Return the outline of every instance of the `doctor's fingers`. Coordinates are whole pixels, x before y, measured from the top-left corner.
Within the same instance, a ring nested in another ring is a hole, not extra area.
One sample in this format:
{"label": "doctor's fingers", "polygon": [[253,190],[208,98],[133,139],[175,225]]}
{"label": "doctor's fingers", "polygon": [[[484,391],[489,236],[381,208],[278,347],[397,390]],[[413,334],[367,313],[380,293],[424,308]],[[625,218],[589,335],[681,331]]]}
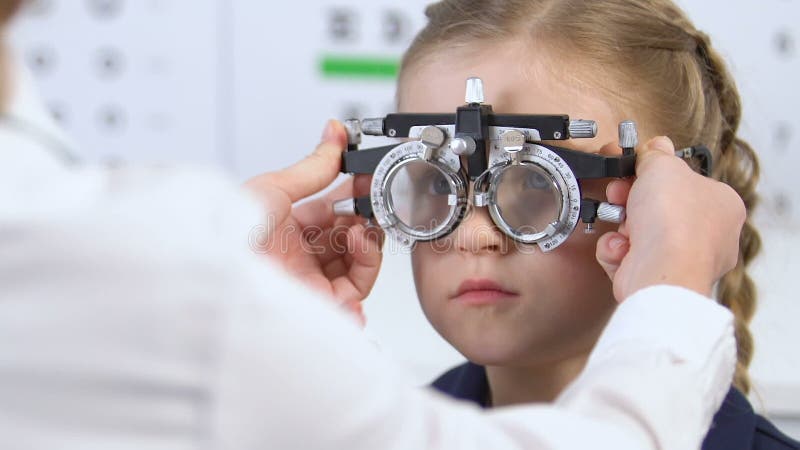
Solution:
{"label": "doctor's fingers", "polygon": [[369,295],[376,281],[382,262],[381,245],[366,234],[367,228],[362,225],[356,225],[350,229],[347,238],[348,245],[356,250],[347,253],[344,258],[346,273],[342,276],[337,277],[332,280],[334,296],[345,303],[362,301]]}
{"label": "doctor's fingers", "polygon": [[[609,183],[606,188],[606,197],[609,203],[625,207],[626,206],[632,185],[635,181],[632,177],[629,179],[624,179],[614,180]],[[618,228],[618,232],[625,236],[628,235],[624,219]]]}
{"label": "doctor's fingers", "polygon": [[626,236],[618,232],[607,232],[600,237],[597,242],[596,253],[596,258],[598,262],[607,274],[612,283],[617,271],[630,248],[630,242]]}
{"label": "doctor's fingers", "polygon": [[616,205],[625,206],[627,203],[628,198],[634,179],[615,179],[608,183],[606,190],[606,196],[609,202]]}
{"label": "doctor's fingers", "polygon": [[292,211],[292,202],[285,192],[277,188],[269,186],[265,186],[261,189],[255,190],[245,186],[255,197],[262,206],[264,213],[264,223],[267,233],[271,234],[282,227],[289,218]]}
{"label": "doctor's fingers", "polygon": [[[340,262],[342,267],[348,266],[353,260],[362,261],[362,255],[377,253],[379,258],[385,236],[381,228],[365,226],[359,223],[340,223],[328,229],[313,232],[305,234],[303,244],[306,250],[313,255],[324,271],[333,277],[343,275],[347,270],[335,271],[335,263]],[[354,232],[359,236],[353,236]]]}
{"label": "doctor's fingers", "polygon": [[[358,197],[369,195],[369,186],[371,182],[371,175],[357,175],[357,176],[346,179],[335,188],[324,196],[319,198],[308,201],[296,206],[293,212],[295,218],[301,227],[330,227],[340,218],[334,214],[333,204],[339,201],[352,199]],[[363,222],[364,220],[357,217],[351,216],[351,223]]]}
{"label": "doctor's fingers", "polygon": [[247,187],[257,192],[276,187],[284,191],[292,203],[320,192],[334,182],[340,172],[341,164],[341,156],[347,145],[346,131],[341,123],[337,121],[329,121],[326,127],[322,141],[312,154],[295,164],[282,170],[266,173],[252,178],[245,183]]}
{"label": "doctor's fingers", "polygon": [[671,139],[665,136],[658,136],[651,139],[637,152],[636,169],[637,176],[641,177],[642,175],[649,176],[649,172],[652,170],[652,166],[661,158],[668,156],[675,159],[675,146]]}

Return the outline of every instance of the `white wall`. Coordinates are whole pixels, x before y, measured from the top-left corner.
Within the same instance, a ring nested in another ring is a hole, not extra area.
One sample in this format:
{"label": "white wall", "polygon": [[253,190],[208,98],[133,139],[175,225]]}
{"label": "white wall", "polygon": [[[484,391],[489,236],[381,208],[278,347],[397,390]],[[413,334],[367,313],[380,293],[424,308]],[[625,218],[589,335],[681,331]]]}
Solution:
{"label": "white wall", "polygon": [[[318,65],[325,55],[398,58],[424,20],[422,9],[427,0],[407,0],[402,8],[389,0],[303,0],[292,2],[267,2],[255,0],[35,0],[14,32],[19,54],[33,70],[54,113],[58,115],[91,160],[172,161],[219,165],[242,178],[294,162],[312,149],[327,117],[378,116],[390,111],[393,103],[393,80],[336,79],[323,74]],[[760,310],[753,324],[758,346],[752,370],[765,408],[800,436],[800,355],[795,343],[800,342],[800,303],[794,282],[800,268],[800,205],[794,194],[800,186],[794,173],[800,166],[800,132],[793,114],[800,97],[795,81],[800,73],[800,34],[795,25],[800,16],[800,3],[781,0],[748,1],[680,0],[700,26],[708,32],[731,63],[744,98],[745,119],[742,133],[759,149],[763,167],[761,190],[764,200],[758,222],[763,226],[766,252],[755,268],[762,295]],[[417,306],[407,255],[386,255],[385,267],[366,306],[370,332],[423,383],[461,358],[429,328]]]}

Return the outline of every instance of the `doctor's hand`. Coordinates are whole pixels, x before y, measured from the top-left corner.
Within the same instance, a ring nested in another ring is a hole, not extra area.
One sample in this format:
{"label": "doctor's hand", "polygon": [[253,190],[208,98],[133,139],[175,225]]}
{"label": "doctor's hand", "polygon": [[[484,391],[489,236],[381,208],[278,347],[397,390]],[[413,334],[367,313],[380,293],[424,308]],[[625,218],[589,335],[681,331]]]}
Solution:
{"label": "doctor's hand", "polygon": [[607,196],[610,202],[627,206],[627,218],[618,231],[605,233],[597,242],[597,259],[612,280],[615,298],[621,302],[640,289],[659,284],[675,285],[687,288],[710,297],[714,284],[737,264],[739,253],[739,238],[747,215],[743,201],[730,186],[694,172],[683,160],[674,156],[674,145],[667,137],[658,137],[650,141],[638,153],[635,180],[615,180],[607,186]]}
{"label": "doctor's hand", "polygon": [[312,154],[301,161],[285,169],[256,176],[244,184],[261,199],[267,213],[265,234],[259,237],[256,250],[279,262],[286,270],[314,289],[332,297],[354,313],[363,325],[364,319],[360,303],[370,292],[376,280],[382,260],[383,233],[378,227],[365,227],[365,220],[359,217],[338,217],[333,214],[333,201],[367,195],[369,191],[370,176],[351,177],[324,196],[296,205],[297,202],[318,193],[333,183],[340,172],[342,154],[347,145],[346,131],[340,122],[330,121],[326,126],[321,143]]}

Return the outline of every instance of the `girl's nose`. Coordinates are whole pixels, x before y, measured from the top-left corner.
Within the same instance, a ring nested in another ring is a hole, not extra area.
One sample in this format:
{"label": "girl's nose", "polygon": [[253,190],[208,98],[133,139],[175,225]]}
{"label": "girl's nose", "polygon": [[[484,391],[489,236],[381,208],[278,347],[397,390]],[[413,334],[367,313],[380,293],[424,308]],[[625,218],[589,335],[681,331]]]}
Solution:
{"label": "girl's nose", "polygon": [[494,253],[506,253],[508,248],[508,239],[495,225],[491,219],[487,208],[471,205],[462,221],[455,231],[455,245],[457,250],[461,252],[477,254]]}

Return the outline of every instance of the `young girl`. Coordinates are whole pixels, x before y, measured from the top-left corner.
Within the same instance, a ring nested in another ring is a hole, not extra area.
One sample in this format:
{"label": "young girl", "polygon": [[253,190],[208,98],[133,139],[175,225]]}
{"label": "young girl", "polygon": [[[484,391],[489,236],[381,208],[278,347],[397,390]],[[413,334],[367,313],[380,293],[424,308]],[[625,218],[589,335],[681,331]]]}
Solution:
{"label": "young girl", "polygon": [[[595,139],[561,142],[557,145],[591,153],[618,154],[617,123],[628,118],[637,121],[642,143],[657,136],[669,136],[677,149],[703,143],[713,150],[714,178],[730,185],[744,201],[750,215],[755,207],[758,163],[754,150],[736,136],[742,109],[735,86],[720,56],[712,49],[708,37],[693,26],[682,11],[669,0],[445,0],[428,7],[429,22],[404,56],[398,88],[399,112],[450,113],[463,104],[464,80],[479,76],[486,85],[486,101],[496,113],[557,114],[596,120],[600,131]],[[489,407],[557,399],[581,371],[622,295],[614,290],[615,266],[603,256],[635,247],[625,239],[625,226],[599,225],[596,235],[574,232],[564,244],[546,254],[513,242],[495,227],[485,208],[473,207],[454,232],[434,242],[418,242],[411,254],[415,283],[424,313],[438,332],[470,361],[440,377],[434,384],[439,391]],[[285,252],[282,258],[285,268],[350,305],[358,312],[358,301],[368,296],[380,265],[379,241],[352,218],[330,218],[330,203],[335,199],[365,195],[369,189],[365,179],[346,184],[322,199],[292,209],[292,202],[323,188],[335,178],[339,165],[318,152],[303,165],[255,179],[250,183],[274,209],[290,215],[275,221],[285,228],[320,225],[320,236],[294,236],[293,248],[324,239],[366,251]],[[748,219],[741,234],[738,264],[712,286],[698,288],[732,310],[735,316],[739,363],[732,388],[705,441],[704,449],[769,448],[800,448],[800,444],[786,437],[754,412],[744,396],[750,387],[747,371],[753,347],[748,325],[755,307],[755,288],[745,269],[761,247],[758,233]],[[581,184],[585,197],[604,199],[618,184],[590,180]],[[331,124],[322,141],[343,146],[341,125]],[[690,240],[692,227],[704,225],[700,214],[696,223],[681,224]],[[307,179],[305,191],[290,187],[300,178]],[[705,271],[709,262],[697,261],[697,271]],[[679,198],[679,202],[693,202],[691,194]],[[671,143],[658,140],[656,144],[673,148]]]}
{"label": "young girl", "polygon": [[[587,152],[618,153],[616,130],[620,120],[635,119],[643,142],[656,135],[670,136],[678,149],[703,142],[713,150],[715,178],[731,186],[743,199],[751,216],[755,204],[759,162],[752,148],[736,136],[741,114],[739,94],[721,57],[714,51],[707,36],[695,28],[682,11],[669,0],[444,0],[427,8],[428,22],[404,57],[398,88],[399,112],[450,112],[463,103],[463,81],[472,75],[484,79],[487,103],[500,113],[560,114],[597,120],[600,134],[592,140],[570,141],[564,146]],[[433,385],[442,392],[490,407],[537,401],[553,401],[580,372],[599,335],[617,305],[610,280],[595,257],[598,236],[613,228],[608,226],[595,236],[576,232],[563,245],[549,253],[522,251],[493,224],[485,208],[476,208],[448,238],[451,245],[418,242],[411,256],[416,287],[424,313],[438,332],[470,361],[441,376]],[[754,348],[748,324],[755,310],[756,291],[746,269],[761,247],[758,233],[748,219],[741,235],[739,265],[719,280],[715,297],[735,314],[739,361],[732,389],[703,448],[768,448],[800,448],[799,444],[781,434],[763,418],[754,415],[744,396],[751,386],[747,371]],[[604,198],[605,182],[582,183],[587,197]],[[628,245],[612,240],[611,245]]]}

